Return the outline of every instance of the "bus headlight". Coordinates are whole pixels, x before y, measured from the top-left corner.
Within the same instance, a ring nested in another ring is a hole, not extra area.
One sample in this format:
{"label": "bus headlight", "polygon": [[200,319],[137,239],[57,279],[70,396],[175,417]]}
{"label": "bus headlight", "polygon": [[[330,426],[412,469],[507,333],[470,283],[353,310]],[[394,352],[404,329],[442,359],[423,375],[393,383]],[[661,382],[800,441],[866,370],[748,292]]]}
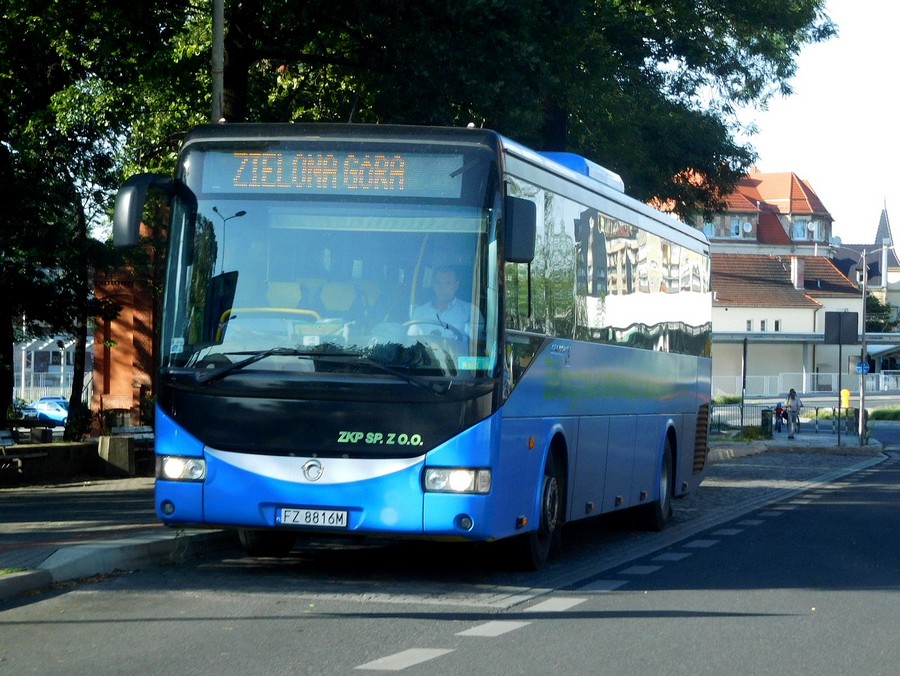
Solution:
{"label": "bus headlight", "polygon": [[206,463],[204,459],[193,457],[167,456],[162,456],[157,459],[157,478],[166,480],[177,481],[204,481],[206,474]]}
{"label": "bus headlight", "polygon": [[427,468],[424,475],[424,487],[426,492],[470,493],[485,494],[490,492],[492,483],[491,470],[487,469],[459,468]]}

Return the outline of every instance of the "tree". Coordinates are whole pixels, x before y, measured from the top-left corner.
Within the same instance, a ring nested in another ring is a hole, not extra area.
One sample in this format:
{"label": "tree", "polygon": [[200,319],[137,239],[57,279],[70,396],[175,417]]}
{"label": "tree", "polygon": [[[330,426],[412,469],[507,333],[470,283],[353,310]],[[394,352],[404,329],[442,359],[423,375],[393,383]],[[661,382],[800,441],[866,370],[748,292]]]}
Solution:
{"label": "tree", "polygon": [[866,332],[877,333],[886,333],[895,331],[900,325],[900,317],[898,317],[896,308],[886,301],[883,301],[871,293],[867,293],[866,297],[865,318],[865,328]]}
{"label": "tree", "polygon": [[738,144],[735,105],[763,105],[774,92],[789,93],[797,53],[806,44],[830,38],[836,30],[824,12],[824,0],[775,1],[766,3],[665,0],[571,0],[567,2],[488,0],[375,0],[365,3],[339,1],[230,3],[226,19],[225,118],[231,120],[314,120],[456,125],[483,124],[540,149],[576,150],[622,174],[631,194],[641,199],[657,198],[673,204],[682,215],[715,210],[755,159],[752,148]]}
{"label": "tree", "polygon": [[[105,212],[120,174],[116,171],[116,151],[133,112],[128,94],[132,68],[152,47],[135,54],[134,44],[159,45],[168,25],[179,25],[171,9],[180,3],[169,2],[160,10],[155,3],[124,8],[120,3],[39,2],[2,1],[3,27],[0,31],[0,82],[0,179],[14,199],[0,213],[0,253],[4,262],[0,276],[0,410],[7,410],[13,396],[13,342],[24,337],[74,331],[78,342],[76,373],[82,375],[88,317],[111,310],[110,306],[90,297],[90,270],[109,258],[108,248],[87,236],[91,214]],[[70,402],[81,403],[81,386],[75,385]]]}
{"label": "tree", "polygon": [[[714,209],[753,160],[753,149],[736,143],[735,105],[763,104],[776,91],[788,92],[796,54],[806,44],[826,39],[836,30],[824,13],[824,0],[775,0],[765,3],[730,3],[719,0],[372,0],[268,0],[252,3],[235,0],[227,4],[225,117],[232,121],[329,121],[487,126],[541,149],[574,149],[620,173],[634,197],[667,199],[683,214]],[[141,169],[171,172],[182,133],[209,115],[210,4],[204,0],[162,0],[150,3],[0,0],[3,19],[0,37],[0,178],[18,199],[0,214],[0,253],[5,258],[0,280],[0,407],[12,397],[12,343],[21,329],[31,333],[70,329],[86,317],[84,273],[98,249],[82,236],[93,212],[107,210],[115,177]]]}

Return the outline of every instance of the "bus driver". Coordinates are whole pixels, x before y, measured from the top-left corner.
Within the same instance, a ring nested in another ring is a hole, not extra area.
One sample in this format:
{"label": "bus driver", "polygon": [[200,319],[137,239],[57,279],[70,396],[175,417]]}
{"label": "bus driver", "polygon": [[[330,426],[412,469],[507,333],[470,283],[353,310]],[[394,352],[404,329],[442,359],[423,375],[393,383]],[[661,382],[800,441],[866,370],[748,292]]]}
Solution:
{"label": "bus driver", "polygon": [[469,340],[473,335],[472,325],[473,308],[471,304],[456,297],[460,283],[454,268],[444,265],[435,270],[432,277],[432,300],[416,307],[411,316],[409,335],[437,335],[458,340]]}

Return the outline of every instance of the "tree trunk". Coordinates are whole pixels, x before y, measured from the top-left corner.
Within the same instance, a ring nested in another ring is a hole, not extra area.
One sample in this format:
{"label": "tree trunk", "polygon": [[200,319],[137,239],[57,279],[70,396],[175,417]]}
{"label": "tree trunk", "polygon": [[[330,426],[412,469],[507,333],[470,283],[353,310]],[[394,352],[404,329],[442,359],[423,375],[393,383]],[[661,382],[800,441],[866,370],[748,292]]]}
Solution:
{"label": "tree trunk", "polygon": [[14,353],[15,335],[14,322],[18,320],[10,314],[8,303],[0,301],[0,409],[4,422],[7,418],[7,414],[13,402],[14,382]]}
{"label": "tree trunk", "polygon": [[[69,422],[64,431],[64,439],[75,440],[81,437],[84,431],[82,428],[84,423],[82,414],[84,407],[83,398],[87,335],[87,303],[90,291],[88,284],[90,273],[87,255],[82,257],[83,265],[76,273],[75,280],[78,301],[80,305],[74,329],[73,378],[69,401]],[[74,236],[75,244],[80,251],[87,251],[87,223],[83,209],[80,209]]]}

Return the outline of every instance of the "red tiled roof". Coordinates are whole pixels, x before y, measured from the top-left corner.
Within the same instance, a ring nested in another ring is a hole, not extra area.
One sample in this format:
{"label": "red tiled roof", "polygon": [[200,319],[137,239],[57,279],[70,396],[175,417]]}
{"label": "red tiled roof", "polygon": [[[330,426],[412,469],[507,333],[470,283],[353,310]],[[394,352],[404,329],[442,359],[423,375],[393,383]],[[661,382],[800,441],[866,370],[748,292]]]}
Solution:
{"label": "red tiled roof", "polygon": [[814,309],[822,305],[815,298],[834,297],[859,297],[860,290],[839,271],[829,258],[818,256],[797,257],[804,261],[804,289],[796,289],[791,280],[791,258],[759,254],[730,254],[713,252],[711,258],[712,285],[715,306],[806,308]]}
{"label": "red tiled roof", "polygon": [[773,173],[752,172],[738,183],[737,191],[741,192],[750,197],[773,206],[782,214],[828,214],[827,210],[809,183],[801,179],[795,174],[791,172]]}
{"label": "red tiled roof", "polygon": [[765,244],[790,244],[791,240],[788,234],[778,218],[777,214],[773,211],[772,206],[761,210],[757,230],[757,242]]}

